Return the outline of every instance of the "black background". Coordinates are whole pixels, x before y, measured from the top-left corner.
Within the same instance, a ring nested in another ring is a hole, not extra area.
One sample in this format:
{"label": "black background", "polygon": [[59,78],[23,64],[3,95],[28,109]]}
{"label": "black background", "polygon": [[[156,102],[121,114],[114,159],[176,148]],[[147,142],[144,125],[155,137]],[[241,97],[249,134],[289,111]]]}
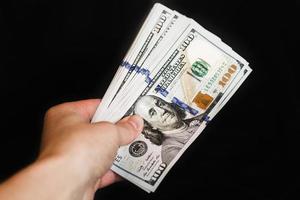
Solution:
{"label": "black background", "polygon": [[[212,1],[167,0],[159,2],[194,19],[204,27],[218,36],[249,62],[253,72],[233,97],[191,146],[168,174],[154,194],[148,194],[125,180],[97,192],[96,199],[164,199],[168,198],[179,199],[196,197],[200,199],[238,198],[243,199],[291,199],[299,190],[299,180],[295,162],[299,156],[297,151],[298,141],[294,136],[300,133],[298,126],[299,102],[299,80],[297,72],[299,67],[299,49],[296,48],[299,43],[298,35],[300,1],[267,2],[261,1]],[[10,0],[1,3],[0,21],[1,25],[0,93],[1,97],[0,156],[0,180],[4,180],[11,175],[33,161],[37,157],[44,113],[50,107],[61,102],[92,98],[100,98],[104,93],[118,66],[134,38],[142,23],[155,1],[124,1],[110,0],[106,2],[98,0],[72,1],[39,1],[35,0],[19,1]]]}

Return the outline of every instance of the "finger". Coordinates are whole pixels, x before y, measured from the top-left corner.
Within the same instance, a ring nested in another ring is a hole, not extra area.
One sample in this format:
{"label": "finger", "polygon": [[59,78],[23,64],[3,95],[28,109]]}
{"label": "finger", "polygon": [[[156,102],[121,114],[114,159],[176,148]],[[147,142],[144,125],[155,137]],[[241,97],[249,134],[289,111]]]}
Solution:
{"label": "finger", "polygon": [[117,129],[118,135],[119,133],[120,142],[120,146],[122,146],[128,144],[134,140],[141,132],[143,128],[143,120],[140,116],[136,115],[131,115],[133,116],[129,116],[116,123]]}
{"label": "finger", "polygon": [[95,188],[95,190],[100,189],[107,186],[120,181],[124,179],[112,171],[110,170],[108,171],[107,171],[105,175],[99,179],[99,180],[96,185]]}
{"label": "finger", "polygon": [[89,100],[84,100],[73,102],[68,103],[70,107],[84,119],[88,121],[92,118],[97,108],[100,103],[101,100],[99,99],[87,99]]}
{"label": "finger", "polygon": [[111,144],[114,144],[117,149],[121,146],[128,144],[134,140],[141,132],[143,128],[143,119],[136,115],[132,115],[134,116],[129,116],[121,120],[115,124],[108,122],[97,122],[92,125],[95,127],[100,131],[94,131],[102,134],[97,134],[102,141],[104,137],[105,139],[111,141]]}
{"label": "finger", "polygon": [[100,103],[100,99],[90,99],[88,100],[84,100],[72,102],[68,102],[66,103],[60,104],[49,109],[46,114],[46,118],[54,118],[58,119],[62,118],[66,119],[67,116],[70,116],[72,120],[76,121],[77,122],[90,122],[90,120],[94,114],[97,108]]}

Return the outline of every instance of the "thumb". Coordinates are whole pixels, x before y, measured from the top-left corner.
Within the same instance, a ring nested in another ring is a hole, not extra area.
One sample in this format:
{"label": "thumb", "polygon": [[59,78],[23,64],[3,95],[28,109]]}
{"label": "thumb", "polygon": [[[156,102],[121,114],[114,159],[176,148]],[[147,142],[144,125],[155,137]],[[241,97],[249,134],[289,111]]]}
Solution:
{"label": "thumb", "polygon": [[117,133],[119,138],[120,146],[126,145],[133,141],[141,132],[143,129],[143,120],[140,116],[136,115],[132,115],[125,118],[116,123]]}

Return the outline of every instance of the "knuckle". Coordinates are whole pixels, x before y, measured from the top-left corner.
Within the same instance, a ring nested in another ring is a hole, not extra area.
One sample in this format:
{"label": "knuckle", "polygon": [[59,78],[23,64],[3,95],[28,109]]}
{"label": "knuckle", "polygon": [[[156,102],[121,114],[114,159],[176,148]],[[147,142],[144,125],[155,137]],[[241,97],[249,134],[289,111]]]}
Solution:
{"label": "knuckle", "polygon": [[106,121],[101,121],[103,122],[99,122],[98,124],[106,129],[108,129],[110,131],[114,131],[115,127],[115,125],[111,123]]}
{"label": "knuckle", "polygon": [[54,117],[59,113],[60,113],[63,108],[64,108],[64,104],[60,104],[53,106],[48,109],[45,114],[45,119],[48,119]]}
{"label": "knuckle", "polygon": [[55,116],[55,114],[57,111],[57,106],[52,106],[54,107],[51,107],[46,111],[45,116],[46,120],[48,118],[51,118],[54,114]]}
{"label": "knuckle", "polygon": [[119,131],[116,125],[112,123],[108,122],[100,122],[99,124],[102,128],[103,126],[103,129],[107,131],[105,132],[111,136],[109,137],[118,137],[119,133]]}

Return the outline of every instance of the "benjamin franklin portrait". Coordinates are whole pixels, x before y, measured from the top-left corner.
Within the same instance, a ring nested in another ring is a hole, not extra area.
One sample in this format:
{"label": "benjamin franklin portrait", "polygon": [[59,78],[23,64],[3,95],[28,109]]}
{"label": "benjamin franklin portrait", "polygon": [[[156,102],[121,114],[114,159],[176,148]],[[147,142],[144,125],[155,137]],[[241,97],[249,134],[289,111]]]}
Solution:
{"label": "benjamin franklin portrait", "polygon": [[175,105],[171,103],[167,102],[159,97],[152,95],[147,95],[139,98],[135,104],[133,109],[133,113],[141,116],[144,120],[145,124],[143,132],[144,136],[148,139],[153,143],[157,145],[162,145],[162,150],[161,154],[162,162],[169,164],[177,154],[184,146],[199,127],[203,120],[203,115],[199,115],[192,118],[186,119],[186,114],[184,110]]}

